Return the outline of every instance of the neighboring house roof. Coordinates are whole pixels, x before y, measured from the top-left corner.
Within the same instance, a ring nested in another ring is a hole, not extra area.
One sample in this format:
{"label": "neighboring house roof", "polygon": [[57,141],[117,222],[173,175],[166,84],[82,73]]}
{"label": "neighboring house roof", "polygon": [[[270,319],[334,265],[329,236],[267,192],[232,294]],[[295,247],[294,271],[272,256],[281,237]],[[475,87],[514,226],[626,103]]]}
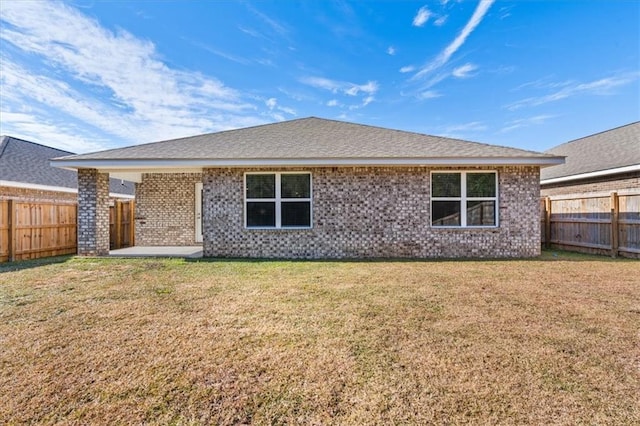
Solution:
{"label": "neighboring house roof", "polygon": [[567,157],[564,164],[543,169],[541,173],[541,183],[544,184],[636,171],[640,171],[640,121],[565,143],[546,151],[547,154]]}
{"label": "neighboring house roof", "polygon": [[[62,156],[74,155],[73,153],[8,136],[0,136],[0,185],[66,192],[77,192],[77,172],[58,168],[50,166],[50,159]],[[114,194],[134,195],[134,184],[128,181],[123,182],[118,179],[110,179],[110,192]]]}
{"label": "neighboring house roof", "polygon": [[328,166],[351,165],[392,165],[533,164],[540,165],[559,164],[563,158],[547,154],[448,138],[325,119],[312,117],[271,124],[152,143],[56,159],[52,163],[59,167],[81,168],[88,167],[114,171],[186,168],[249,166]]}

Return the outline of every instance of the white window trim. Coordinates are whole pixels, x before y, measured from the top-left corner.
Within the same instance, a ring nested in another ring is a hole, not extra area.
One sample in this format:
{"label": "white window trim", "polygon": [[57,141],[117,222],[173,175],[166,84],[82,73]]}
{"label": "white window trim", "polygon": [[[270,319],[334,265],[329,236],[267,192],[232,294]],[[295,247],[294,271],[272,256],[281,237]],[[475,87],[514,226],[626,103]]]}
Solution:
{"label": "white window trim", "polygon": [[[430,194],[432,194],[433,188],[433,174],[461,174],[461,197],[435,197],[431,196],[430,205],[430,227],[440,229],[480,229],[478,228],[489,229],[499,227],[499,182],[497,170],[433,170],[430,174]],[[495,186],[496,190],[495,197],[467,197],[466,186],[466,175],[475,173],[494,173],[495,177]],[[495,225],[467,225],[467,201],[495,201]],[[433,225],[433,201],[457,201],[461,202],[460,221],[460,226],[449,225],[443,226]]]}
{"label": "white window trim", "polygon": [[[311,172],[301,171],[271,172],[272,171],[259,171],[255,172],[245,172],[243,181],[244,203],[244,228],[250,230],[272,230],[276,229],[291,230],[305,230],[313,228],[313,177]],[[309,202],[310,208],[310,226],[282,226],[281,221],[281,205],[283,201]],[[247,202],[275,202],[275,212],[276,220],[275,227],[256,227],[247,225]],[[310,191],[310,197],[306,198],[281,198],[281,176],[287,174],[304,174],[309,175]],[[275,198],[247,198],[247,175],[266,175],[268,174],[275,175]]]}

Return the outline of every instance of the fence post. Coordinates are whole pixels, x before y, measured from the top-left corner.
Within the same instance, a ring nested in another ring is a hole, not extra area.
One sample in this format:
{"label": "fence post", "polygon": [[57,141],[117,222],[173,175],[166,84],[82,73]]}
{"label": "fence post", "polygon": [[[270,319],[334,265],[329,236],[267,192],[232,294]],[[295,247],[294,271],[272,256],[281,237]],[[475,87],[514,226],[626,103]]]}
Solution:
{"label": "fence post", "polygon": [[75,255],[78,255],[78,234],[79,236],[78,227],[78,202],[76,201],[74,205],[74,211],[73,215],[74,223],[75,241]]}
{"label": "fence post", "polygon": [[545,246],[547,249],[551,247],[551,208],[552,204],[549,196],[545,196]]}
{"label": "fence post", "polygon": [[15,209],[15,203],[13,199],[8,199],[8,216],[9,238],[9,242],[8,247],[9,251],[8,260],[10,262],[15,262],[16,242],[16,227],[17,223]]}
{"label": "fence post", "polygon": [[619,244],[619,200],[617,192],[612,192],[610,197],[611,215],[611,257],[617,257]]}
{"label": "fence post", "polygon": [[129,230],[130,234],[129,243],[131,247],[135,246],[135,201],[130,199],[129,204],[129,223],[130,221]]}
{"label": "fence post", "polygon": [[122,221],[122,202],[117,200],[114,205],[115,209],[115,220],[114,218],[115,224],[114,228],[115,236],[115,249],[120,249],[122,244],[121,245]]}

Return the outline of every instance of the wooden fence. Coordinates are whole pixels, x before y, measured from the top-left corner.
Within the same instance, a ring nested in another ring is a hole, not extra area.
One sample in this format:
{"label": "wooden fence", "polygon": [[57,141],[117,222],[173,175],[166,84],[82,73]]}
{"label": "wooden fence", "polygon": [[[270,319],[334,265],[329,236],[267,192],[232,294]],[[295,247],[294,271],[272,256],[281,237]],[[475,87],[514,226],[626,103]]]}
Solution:
{"label": "wooden fence", "polygon": [[547,247],[552,247],[574,251],[601,254],[609,254],[613,256],[640,257],[640,193],[629,193],[619,194],[614,192],[610,194],[598,194],[575,196],[563,196],[543,197],[541,201],[541,217],[542,243]]}
{"label": "wooden fence", "polygon": [[[0,200],[0,262],[14,261],[69,254],[75,254],[77,250],[77,205],[48,202],[28,202],[17,200]],[[117,201],[110,209],[110,236],[111,248],[119,248],[134,245],[134,201]]]}
{"label": "wooden fence", "polygon": [[73,204],[41,203],[34,203],[11,200],[1,200],[0,205],[0,261],[13,261],[76,253],[77,235],[77,206]]}
{"label": "wooden fence", "polygon": [[117,249],[134,245],[134,212],[135,208],[134,201],[116,201],[113,206],[110,207],[110,249]]}

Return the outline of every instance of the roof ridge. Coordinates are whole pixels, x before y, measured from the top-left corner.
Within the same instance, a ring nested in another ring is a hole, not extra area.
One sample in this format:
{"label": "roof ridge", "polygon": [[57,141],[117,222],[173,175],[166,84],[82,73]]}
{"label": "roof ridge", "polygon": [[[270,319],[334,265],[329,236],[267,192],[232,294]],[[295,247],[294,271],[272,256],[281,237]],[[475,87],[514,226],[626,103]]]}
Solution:
{"label": "roof ridge", "polygon": [[2,158],[2,156],[8,144],[10,137],[8,136],[2,135],[0,138],[0,158]]}
{"label": "roof ridge", "polygon": [[546,152],[554,150],[560,147],[574,143],[606,133],[612,132],[623,128],[628,127],[635,125],[640,125],[640,121],[633,122],[622,125],[609,129],[601,131],[585,136],[568,141],[555,146],[545,151]]}
{"label": "roof ridge", "polygon": [[[4,135],[3,138],[3,142],[8,142],[5,144],[5,148],[7,146],[9,141],[12,140],[20,142],[22,142],[46,148],[51,149],[69,154],[70,155],[76,155],[76,153],[69,151],[64,150],[50,146],[20,138],[8,135]],[[0,154],[1,156],[1,151]]]}

